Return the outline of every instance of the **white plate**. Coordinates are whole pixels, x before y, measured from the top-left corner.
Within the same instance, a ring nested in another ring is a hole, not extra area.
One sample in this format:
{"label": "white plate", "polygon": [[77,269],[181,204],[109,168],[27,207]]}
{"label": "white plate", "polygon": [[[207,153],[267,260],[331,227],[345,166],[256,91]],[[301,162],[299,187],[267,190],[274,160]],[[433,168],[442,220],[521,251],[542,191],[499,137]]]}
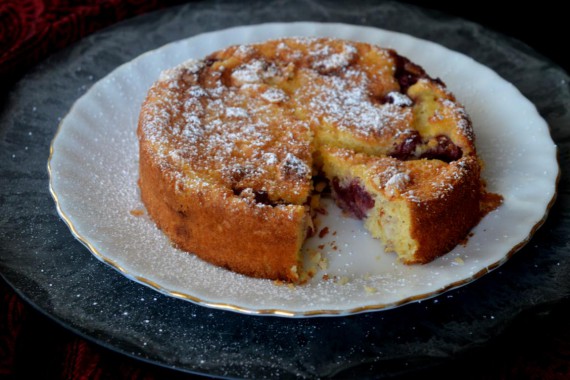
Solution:
{"label": "white plate", "polygon": [[[543,220],[554,197],[558,173],[556,150],[547,126],[534,107],[516,88],[488,68],[463,55],[436,44],[406,35],[373,28],[340,24],[284,23],[239,27],[200,35],[176,42],[147,53],[121,66],[97,83],[77,101],[62,122],[53,142],[49,165],[51,190],[60,214],[75,235],[96,257],[118,269],[128,277],[170,295],[214,307],[255,314],[269,314],[287,316],[345,315],[368,310],[387,309],[436,295],[474,280],[503,263],[526,242]],[[138,146],[135,133],[140,105],[148,89],[161,71],[190,58],[199,58],[232,44],[253,42],[286,36],[328,36],[373,43],[394,49],[424,67],[431,76],[442,78],[471,115],[477,137],[477,147],[486,164],[483,174],[488,183],[488,190],[504,195],[504,204],[481,221],[468,243],[427,265],[406,266],[398,262],[394,254],[384,253],[382,243],[371,238],[358,221],[342,216],[335,206],[328,207],[329,215],[322,222],[331,232],[323,238],[313,237],[306,245],[313,248],[324,245],[320,250],[329,263],[308,284],[301,286],[278,286],[272,281],[248,278],[208,264],[194,256],[174,249],[166,238],[146,216],[133,216],[130,211],[144,209],[138,194]],[[325,273],[331,279],[323,280]]]}

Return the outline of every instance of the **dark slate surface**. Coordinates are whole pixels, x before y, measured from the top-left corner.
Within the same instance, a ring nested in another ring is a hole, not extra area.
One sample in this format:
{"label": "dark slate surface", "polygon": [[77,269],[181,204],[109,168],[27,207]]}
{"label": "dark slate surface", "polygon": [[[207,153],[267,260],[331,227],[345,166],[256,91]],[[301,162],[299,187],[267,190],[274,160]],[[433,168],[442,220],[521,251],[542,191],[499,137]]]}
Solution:
{"label": "dark slate surface", "polygon": [[[139,17],[93,35],[49,59],[17,84],[0,111],[0,269],[3,276],[20,294],[38,309],[68,328],[105,346],[134,357],[189,372],[235,377],[308,377],[339,376],[382,377],[439,365],[469,354],[512,325],[558,309],[568,303],[570,288],[569,226],[570,202],[568,181],[570,128],[568,74],[520,43],[486,30],[477,25],[398,3],[361,2],[357,3],[295,0],[291,1],[255,1],[248,7],[226,1],[190,4]],[[558,198],[547,221],[530,242],[505,265],[473,283],[430,300],[391,310],[337,318],[286,319],[275,317],[256,317],[205,308],[163,295],[126,279],[116,271],[95,259],[71,234],[59,217],[49,192],[47,165],[50,143],[61,120],[74,102],[95,82],[123,63],[150,49],[202,32],[233,26],[273,21],[301,21],[341,22],[375,26],[431,40],[466,54],[491,67],[521,90],[537,107],[550,126],[553,137],[559,147],[562,174]]]}

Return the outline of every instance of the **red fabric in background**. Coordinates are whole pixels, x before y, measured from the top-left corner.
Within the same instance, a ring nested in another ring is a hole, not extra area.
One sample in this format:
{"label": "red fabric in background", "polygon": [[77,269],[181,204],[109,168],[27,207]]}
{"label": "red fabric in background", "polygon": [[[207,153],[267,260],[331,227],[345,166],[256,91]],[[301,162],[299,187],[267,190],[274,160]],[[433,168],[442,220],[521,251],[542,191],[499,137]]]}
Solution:
{"label": "red fabric in background", "polygon": [[[91,343],[60,327],[25,304],[7,284],[0,279],[0,378],[73,379],[177,379],[190,377],[127,358]],[[181,2],[176,0],[162,1],[152,0],[0,0],[0,89],[9,87],[31,68],[49,55],[98,30],[127,18]]]}
{"label": "red fabric in background", "polygon": [[67,46],[85,36],[109,25],[130,17],[180,2],[175,0],[164,1],[154,0],[83,0],[79,1],[67,0],[0,0],[0,85],[7,86],[16,80],[31,67],[52,53]]}

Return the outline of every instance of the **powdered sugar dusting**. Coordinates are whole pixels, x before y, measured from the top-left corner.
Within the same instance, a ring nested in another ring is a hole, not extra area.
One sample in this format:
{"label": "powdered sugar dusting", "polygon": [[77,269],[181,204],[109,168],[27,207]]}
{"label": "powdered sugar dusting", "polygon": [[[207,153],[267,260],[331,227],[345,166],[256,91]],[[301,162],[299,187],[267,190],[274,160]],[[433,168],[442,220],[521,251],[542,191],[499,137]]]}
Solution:
{"label": "powdered sugar dusting", "polygon": [[408,174],[402,172],[398,172],[391,176],[390,179],[386,182],[385,186],[386,190],[389,195],[394,195],[400,193],[410,181],[410,178]]}
{"label": "powdered sugar dusting", "polygon": [[[303,202],[310,190],[312,130],[306,122],[291,114],[282,103],[290,100],[290,94],[274,84],[287,78],[295,70],[295,65],[302,65],[296,70],[305,70],[302,62],[295,61],[301,56],[291,51],[290,47],[280,44],[280,49],[285,49],[291,62],[275,62],[258,56],[255,46],[237,47],[233,54],[243,62],[234,67],[230,63],[208,68],[203,61],[190,61],[163,73],[148,95],[154,101],[146,103],[142,118],[146,138],[151,142],[163,165],[179,168],[170,172],[188,186],[187,176],[181,168],[189,168],[207,183],[217,183],[229,189],[254,188],[269,192],[270,197],[281,197],[288,192],[292,194],[292,202]],[[314,107],[330,104],[321,111],[329,114],[328,120],[342,127],[361,119],[360,124],[369,129],[378,128],[390,122],[386,117],[387,113],[374,108],[369,101],[363,106],[358,105],[365,100],[365,78],[354,88],[347,89],[341,78],[335,76],[331,85],[336,93],[331,97],[312,102]],[[355,58],[356,48],[349,44],[342,44],[340,51],[312,39],[300,40],[296,42],[319,45],[308,57],[315,70],[336,70],[344,68]],[[341,124],[343,108],[347,109],[354,120]],[[330,101],[348,90],[348,94],[335,103]],[[363,76],[359,72],[352,72],[349,76]],[[279,120],[279,127],[275,126],[275,120]],[[395,107],[387,104],[386,109]]]}
{"label": "powdered sugar dusting", "polygon": [[454,113],[456,124],[457,129],[462,132],[462,134],[470,140],[474,142],[474,133],[471,124],[470,118],[467,113],[464,107],[459,104],[448,99],[442,99],[441,101],[444,107]]}
{"label": "powdered sugar dusting", "polygon": [[387,97],[395,106],[404,107],[408,107],[413,105],[413,101],[406,95],[399,92],[394,91],[387,93]]}
{"label": "powdered sugar dusting", "polygon": [[[403,147],[416,144],[417,134],[410,126],[413,120],[413,99],[388,86],[383,96],[378,80],[382,72],[369,74],[358,62],[358,49],[349,42],[333,43],[325,39],[300,38],[276,41],[274,53],[262,53],[258,45],[240,46],[227,51],[233,56],[212,55],[208,62],[191,60],[164,72],[149,93],[149,101],[143,109],[142,120],[146,139],[150,141],[163,165],[175,168],[172,173],[188,186],[193,184],[181,178],[200,178],[201,182],[220,185],[230,191],[239,192],[246,188],[267,192],[271,199],[284,199],[288,202],[301,203],[309,196],[311,184],[313,136],[323,132],[347,136],[360,144],[373,146],[376,153],[387,154],[398,144]],[[381,180],[388,194],[402,193],[410,179],[406,173],[393,173]],[[472,133],[469,120],[463,108],[450,100],[441,99],[443,106],[455,113],[466,135]],[[413,192],[407,196],[415,200]],[[390,55],[386,53],[383,58],[390,59]],[[194,173],[188,177],[187,169]]]}
{"label": "powdered sugar dusting", "polygon": [[311,76],[311,88],[307,93],[300,96],[300,103],[306,103],[310,113],[318,116],[326,123],[341,130],[361,137],[380,136],[392,133],[408,125],[412,117],[411,108],[388,103],[382,104],[370,98],[369,84],[370,80],[363,72],[350,69],[342,76],[321,76],[317,77]]}
{"label": "powdered sugar dusting", "polygon": [[286,173],[293,172],[297,176],[301,177],[305,177],[309,176],[311,172],[311,168],[307,164],[307,163],[303,161],[293,154],[291,153],[287,153],[286,157],[282,164],[282,168]]}
{"label": "powdered sugar dusting", "polygon": [[181,75],[185,74],[189,75],[198,73],[202,68],[204,64],[201,60],[189,60],[176,67],[172,69],[165,70],[161,73],[159,77],[159,81],[175,83],[175,79]]}
{"label": "powdered sugar dusting", "polygon": [[261,94],[261,97],[265,100],[272,103],[277,103],[287,101],[289,98],[287,94],[282,90],[274,88],[269,88],[269,89]]}
{"label": "powdered sugar dusting", "polygon": [[241,85],[251,83],[257,83],[261,81],[263,77],[264,69],[263,61],[255,60],[250,63],[244,65],[233,71],[231,75],[233,80],[236,85]]}
{"label": "powdered sugar dusting", "polygon": [[[237,189],[252,188],[257,191],[267,191],[270,197],[301,204],[310,190],[311,131],[306,123],[291,116],[279,103],[288,99],[288,95],[281,89],[268,86],[266,82],[283,73],[274,64],[255,58],[236,67],[232,70],[221,65],[216,69],[206,71],[204,64],[184,64],[165,73],[151,90],[148,97],[154,101],[146,103],[142,115],[145,137],[151,143],[163,165],[174,168],[170,173],[187,186],[195,186],[186,178],[199,178],[208,183],[221,185],[230,191],[242,191]],[[238,49],[237,55],[248,56],[253,49]],[[231,84],[224,80],[224,76],[231,78]],[[275,120],[279,120],[279,128],[275,126]],[[190,169],[194,174],[189,175],[186,168]],[[276,164],[280,169],[276,171]]]}
{"label": "powdered sugar dusting", "polygon": [[350,43],[344,43],[341,47],[341,51],[339,52],[334,51],[330,45],[326,44],[316,44],[316,48],[311,51],[310,56],[312,59],[312,68],[322,73],[326,73],[339,70],[348,66],[355,57],[357,53],[357,49]]}

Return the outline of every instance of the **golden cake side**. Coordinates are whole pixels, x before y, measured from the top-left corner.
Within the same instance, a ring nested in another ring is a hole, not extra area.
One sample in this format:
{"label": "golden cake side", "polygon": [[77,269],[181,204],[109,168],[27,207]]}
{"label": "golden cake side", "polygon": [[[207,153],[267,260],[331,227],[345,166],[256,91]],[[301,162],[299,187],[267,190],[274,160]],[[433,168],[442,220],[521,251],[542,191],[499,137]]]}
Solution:
{"label": "golden cake side", "polygon": [[143,139],[140,156],[140,177],[139,182],[142,200],[150,217],[178,248],[194,253],[204,260],[225,268],[254,277],[279,279],[297,282],[301,271],[300,262],[300,249],[311,223],[305,207],[293,205],[276,206],[256,204],[250,200],[236,197],[212,186],[199,187],[187,186],[168,170],[154,162],[151,148],[145,148]]}

